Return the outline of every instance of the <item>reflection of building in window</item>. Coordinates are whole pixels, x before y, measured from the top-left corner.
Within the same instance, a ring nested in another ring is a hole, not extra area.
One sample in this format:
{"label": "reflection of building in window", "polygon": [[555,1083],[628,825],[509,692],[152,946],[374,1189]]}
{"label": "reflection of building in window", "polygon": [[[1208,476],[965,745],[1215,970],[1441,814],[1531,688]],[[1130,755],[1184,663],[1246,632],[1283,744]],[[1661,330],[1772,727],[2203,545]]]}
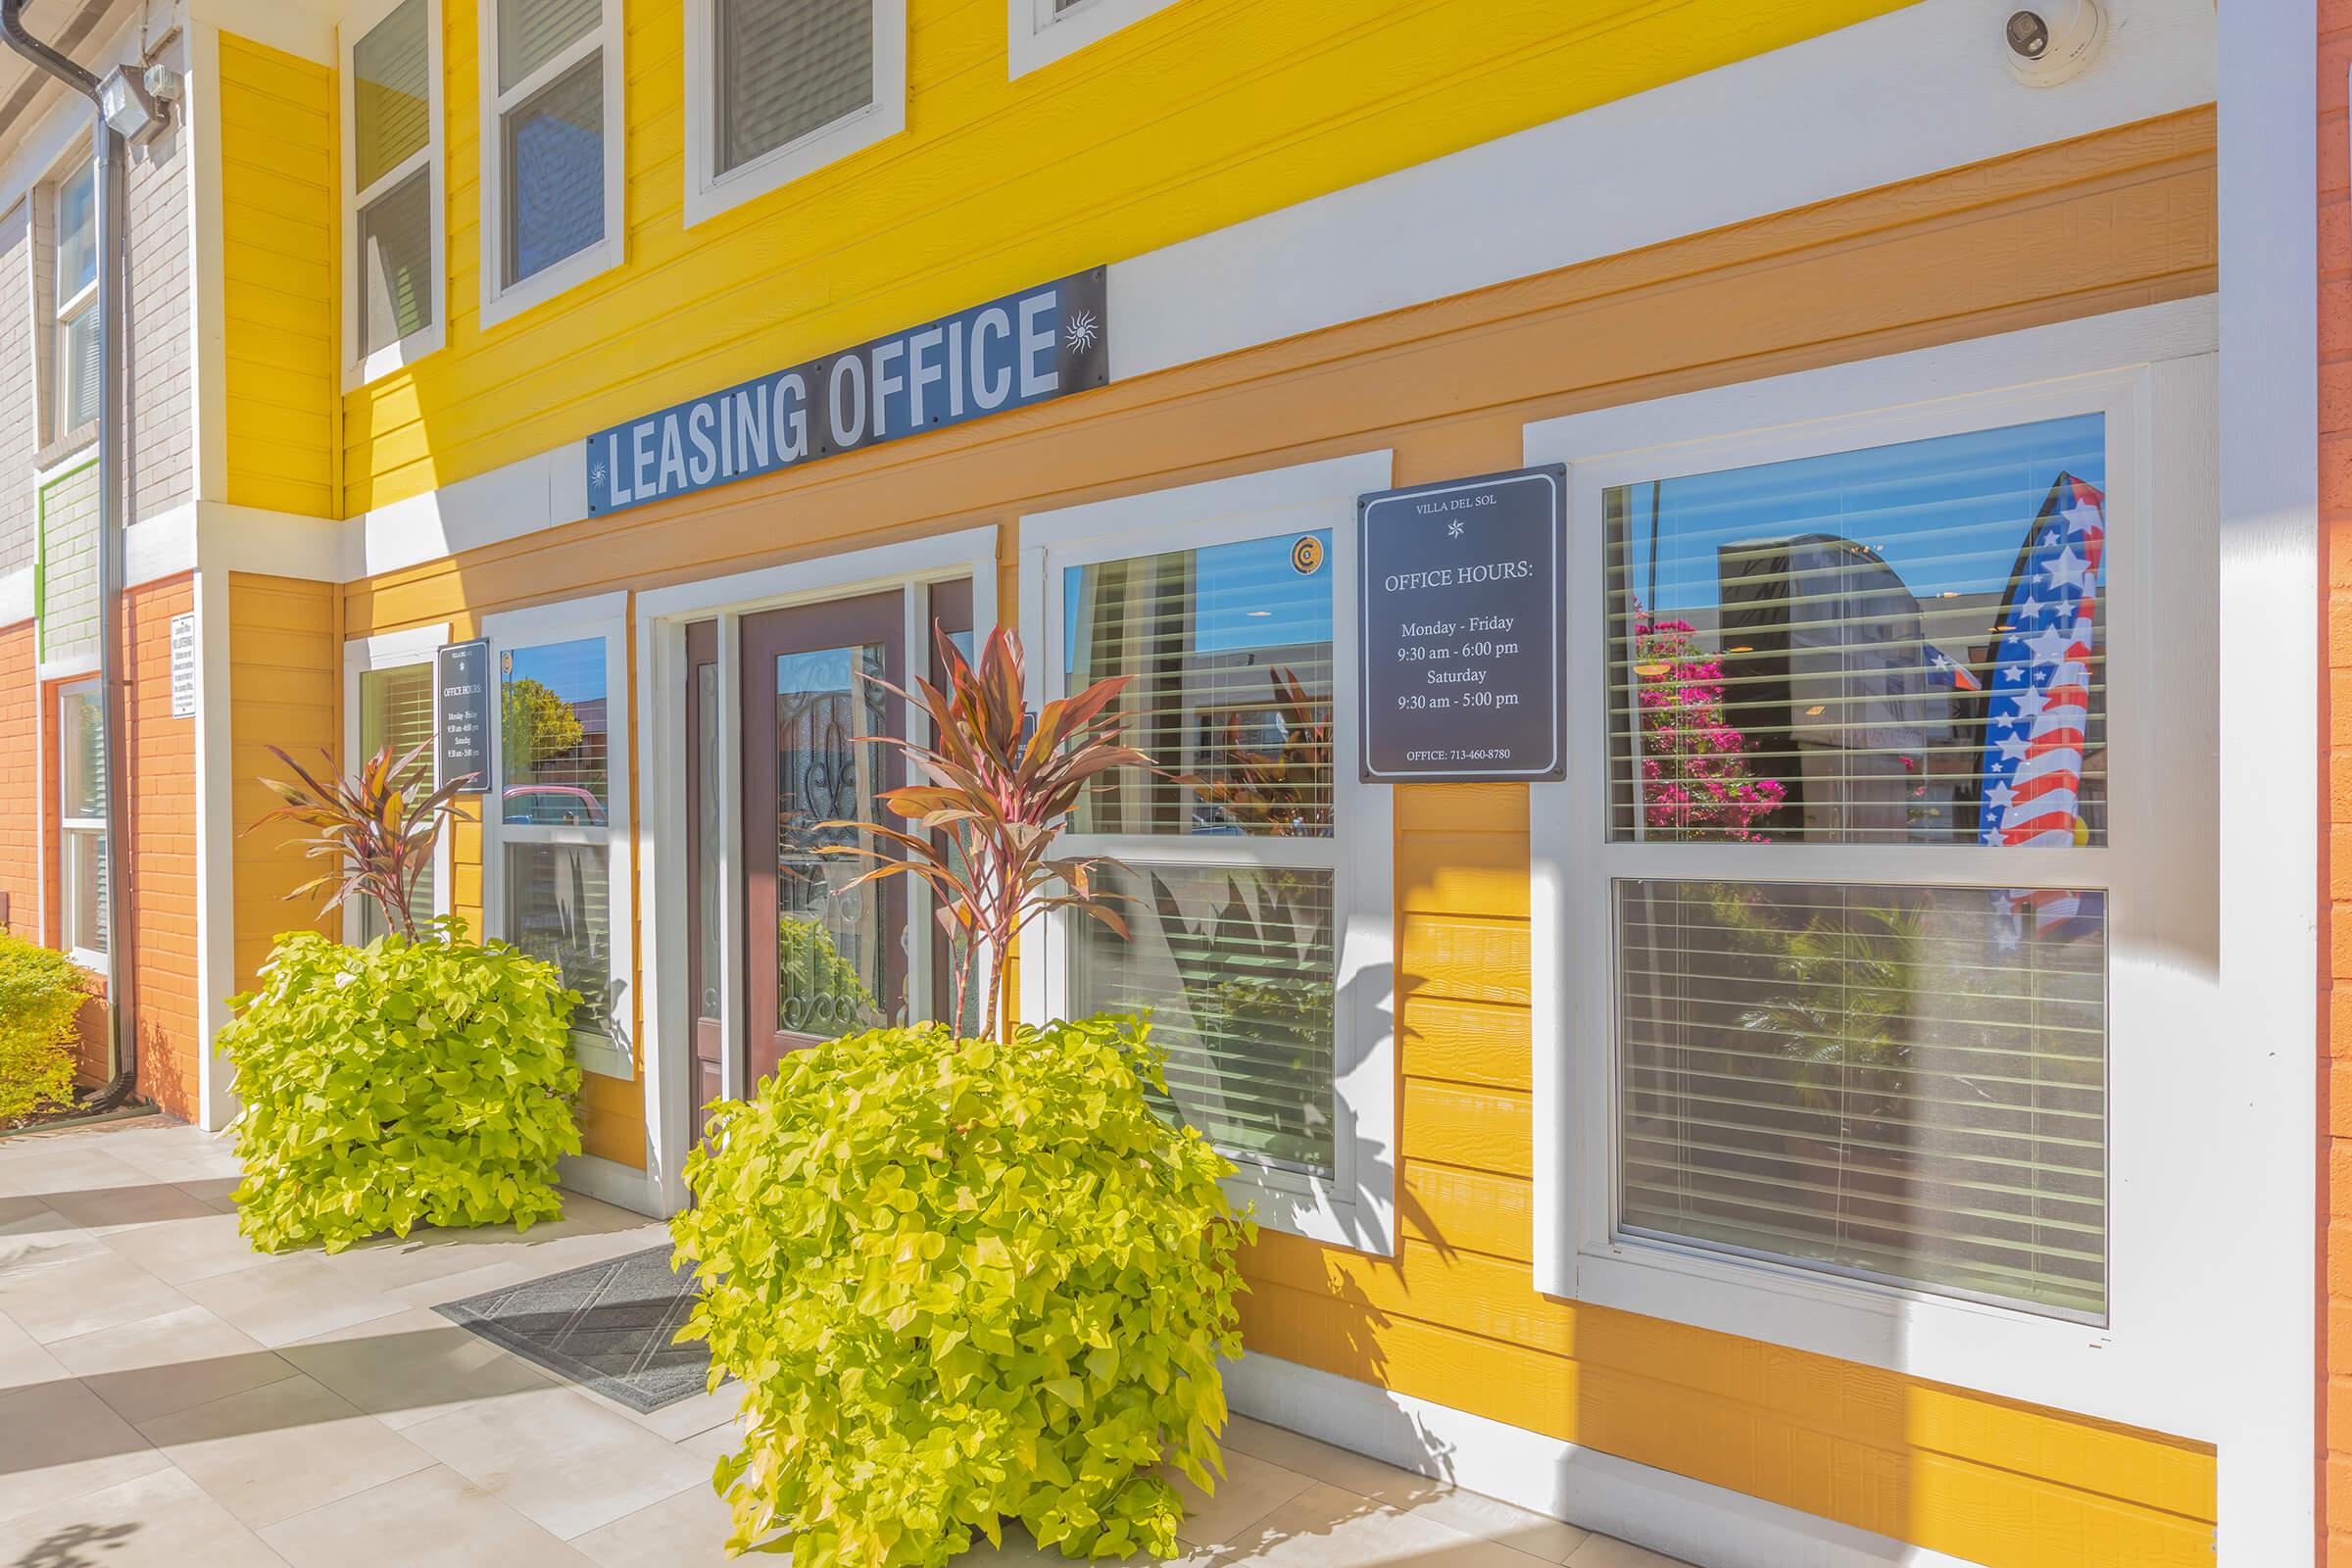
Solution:
{"label": "reflection of building in window", "polygon": [[1953,805],[1950,777],[1936,777],[1936,761],[1961,747],[1955,699],[1932,689],[1921,607],[1898,574],[1871,549],[1848,539],[1811,532],[1783,539],[1731,542],[1718,550],[1727,719],[1752,739],[1751,762],[1785,784],[1784,804],[1772,826],[1813,837],[1844,831],[1871,838],[1906,838],[1932,821],[1949,829]]}

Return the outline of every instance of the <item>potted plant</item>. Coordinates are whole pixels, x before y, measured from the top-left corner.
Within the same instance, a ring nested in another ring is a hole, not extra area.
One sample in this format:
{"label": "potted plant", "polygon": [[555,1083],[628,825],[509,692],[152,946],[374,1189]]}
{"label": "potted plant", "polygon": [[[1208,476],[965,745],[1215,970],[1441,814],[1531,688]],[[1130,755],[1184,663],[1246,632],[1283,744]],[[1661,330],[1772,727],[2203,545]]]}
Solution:
{"label": "potted plant", "polygon": [[416,796],[401,787],[430,741],[401,755],[384,746],[350,778],[310,772],[272,747],[299,783],[263,780],[285,804],[253,825],[287,822],[309,830],[305,855],[329,861],[329,870],[286,896],[291,899],[326,890],[322,913],[362,897],[382,908],[387,934],[359,949],[307,929],[280,935],[253,992],[231,999],[238,1015],[220,1036],[243,1107],[234,1129],[247,1175],[235,1192],[240,1231],[262,1251],[320,1242],[330,1253],[379,1232],[406,1236],[416,1225],[530,1224],[562,1214],[556,1162],[581,1147],[571,1105],[581,1078],[569,1045],[568,1017],[579,1000],[553,967],[498,941],[472,942],[457,919],[419,920],[414,905],[417,884],[466,779]]}
{"label": "potted plant", "polygon": [[1140,1021],[1117,1017],[1013,1024],[1008,980],[1016,939],[1049,909],[1066,908],[1125,931],[1095,883],[1102,862],[1053,857],[1054,834],[1091,780],[1148,760],[1114,740],[1116,680],[1028,713],[1018,639],[996,631],[975,667],[941,638],[947,691],[916,682],[929,738],[899,742],[919,780],[883,797],[908,827],[868,829],[884,845],[848,848],[876,861],[858,880],[914,874],[930,883],[957,950],[955,1017],[976,989],[985,1025],[965,1039],[944,1024],[876,1029],[793,1054],[747,1101],[712,1107],[708,1141],[685,1164],[697,1204],[671,1222],[680,1260],[698,1268],[703,1292],[682,1334],[710,1344],[713,1387],[730,1373],[744,1385],[740,1447],[713,1474],[734,1518],[728,1548],[790,1550],[801,1568],[936,1568],[1014,1517],[1042,1544],[1076,1557],[1173,1551],[1182,1505],[1161,1465],[1212,1489],[1225,1411],[1218,1358],[1239,1354],[1237,1249],[1254,1233],[1221,1191],[1230,1165],[1197,1134],[1155,1114],[1148,1097],[1165,1091],[1157,1057]]}

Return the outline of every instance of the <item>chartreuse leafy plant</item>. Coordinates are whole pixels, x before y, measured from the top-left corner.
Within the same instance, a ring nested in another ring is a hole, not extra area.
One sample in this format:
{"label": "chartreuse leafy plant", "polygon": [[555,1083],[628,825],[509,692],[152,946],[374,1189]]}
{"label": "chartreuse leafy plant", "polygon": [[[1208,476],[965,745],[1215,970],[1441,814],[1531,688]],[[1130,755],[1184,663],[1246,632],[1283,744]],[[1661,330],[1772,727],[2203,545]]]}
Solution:
{"label": "chartreuse leafy plant", "polygon": [[43,1109],[67,1103],[73,1099],[77,1015],[89,993],[80,967],[63,955],[0,931],[0,1128]]}
{"label": "chartreuse leafy plant", "polygon": [[457,920],[434,921],[431,940],[412,941],[396,932],[357,950],[305,930],[280,936],[257,991],[231,1000],[239,1014],[220,1038],[245,1107],[236,1131],[247,1177],[235,1193],[240,1230],[260,1250],[273,1251],[316,1242],[331,1252],[379,1232],[407,1235],[416,1225],[466,1226],[513,1221],[518,1230],[561,1215],[556,1160],[581,1149],[571,1102],[582,1078],[570,1047],[568,1020],[577,1000],[555,967],[497,941],[471,943]]}
{"label": "chartreuse leafy plant", "polygon": [[1226,1411],[1217,1358],[1240,1353],[1235,1251],[1254,1228],[1234,1214],[1219,1184],[1232,1167],[1197,1134],[1152,1112],[1145,1090],[1163,1088],[1156,1054],[1132,1018],[1016,1028],[1008,1040],[955,1040],[943,1026],[878,1030],[793,1054],[747,1102],[721,1102],[685,1171],[698,1202],[671,1222],[680,1257],[697,1265],[705,1291],[682,1335],[710,1341],[714,1380],[730,1372],[745,1385],[744,1448],[720,1461],[714,1478],[734,1516],[729,1549],[791,1550],[798,1568],[937,1568],[1016,1517],[1038,1542],[1073,1557],[1173,1552],[1182,1501],[1155,1468],[1164,1462],[1209,1490]]}

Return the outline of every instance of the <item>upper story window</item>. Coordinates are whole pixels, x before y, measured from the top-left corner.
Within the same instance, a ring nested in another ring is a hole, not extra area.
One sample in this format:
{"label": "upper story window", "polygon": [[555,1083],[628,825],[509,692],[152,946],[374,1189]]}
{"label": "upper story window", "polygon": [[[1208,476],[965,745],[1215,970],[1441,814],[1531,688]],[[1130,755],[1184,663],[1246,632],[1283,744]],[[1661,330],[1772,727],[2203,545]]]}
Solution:
{"label": "upper story window", "polygon": [[865,148],[906,127],[906,0],[690,0],[687,44],[688,163],[687,220],[696,222]]}
{"label": "upper story window", "polygon": [[63,441],[99,418],[102,383],[98,301],[97,188],[94,163],[84,162],[53,185],[49,358],[53,375],[48,396],[50,440]]}
{"label": "upper story window", "polygon": [[620,0],[490,0],[482,9],[483,107],[483,313],[486,323],[504,318],[618,263],[621,249],[622,97]]}
{"label": "upper story window", "polygon": [[1070,54],[1174,4],[1176,0],[1008,0],[1007,42],[1008,75],[1017,77]]}
{"label": "upper story window", "polygon": [[353,194],[346,215],[346,336],[352,358],[346,373],[350,385],[372,378],[440,347],[444,337],[442,133],[436,89],[440,76],[440,11],[436,0],[402,0],[387,6],[362,7],[347,34],[344,64],[347,187]]}

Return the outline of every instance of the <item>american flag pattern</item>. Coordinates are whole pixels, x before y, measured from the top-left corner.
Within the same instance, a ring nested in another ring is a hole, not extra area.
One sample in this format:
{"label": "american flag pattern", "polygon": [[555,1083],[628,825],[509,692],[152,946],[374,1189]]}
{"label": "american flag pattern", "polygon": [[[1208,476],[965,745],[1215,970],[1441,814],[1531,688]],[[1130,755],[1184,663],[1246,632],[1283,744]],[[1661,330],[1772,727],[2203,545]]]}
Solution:
{"label": "american flag pattern", "polygon": [[[1993,680],[1987,700],[1980,839],[1984,845],[2038,848],[2075,846],[2087,737],[2104,539],[2103,494],[2089,483],[2062,471],[2036,518],[2009,595],[1992,660]],[[2043,930],[2083,912],[2082,895],[2051,890],[2020,891],[2009,896],[2017,912],[2032,908]]]}

